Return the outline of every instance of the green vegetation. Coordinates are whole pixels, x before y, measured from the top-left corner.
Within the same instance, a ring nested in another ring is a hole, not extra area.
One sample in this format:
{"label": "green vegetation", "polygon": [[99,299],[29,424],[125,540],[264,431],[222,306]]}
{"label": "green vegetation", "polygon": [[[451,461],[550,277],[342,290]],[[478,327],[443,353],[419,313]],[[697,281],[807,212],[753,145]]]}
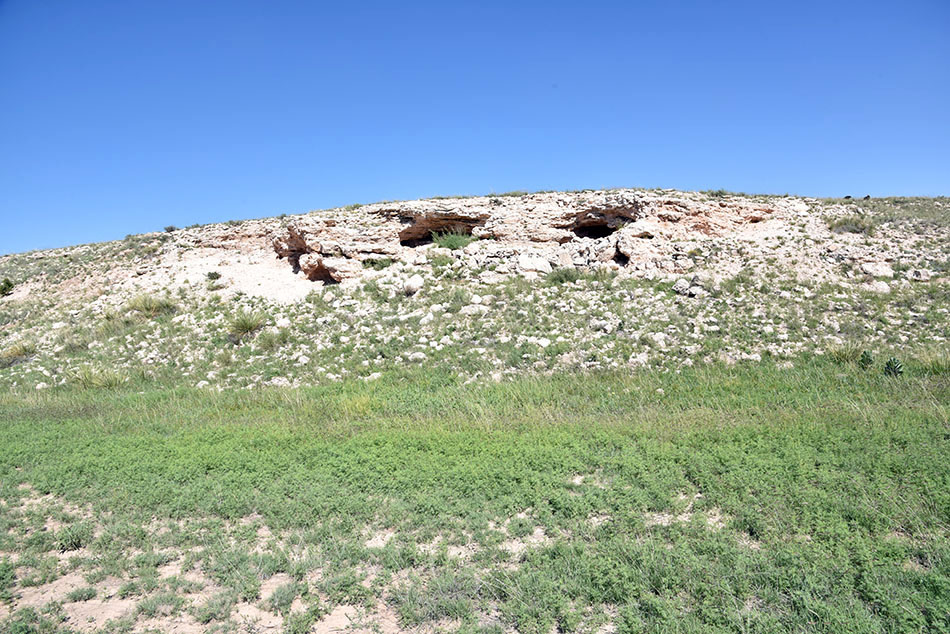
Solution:
{"label": "green vegetation", "polygon": [[[285,621],[286,631],[303,631],[335,605],[390,605],[404,628],[453,618],[466,630],[485,622],[525,632],[592,631],[610,620],[619,631],[898,632],[945,631],[950,627],[950,436],[947,432],[950,377],[921,362],[908,362],[899,381],[858,365],[813,357],[784,368],[771,363],[686,367],[679,373],[608,373],[523,377],[505,382],[464,384],[455,374],[434,369],[384,375],[371,385],[355,380],[302,389],[213,392],[147,383],[104,392],[71,387],[0,396],[0,523],[7,528],[0,549],[20,555],[17,577],[0,559],[0,591],[9,597],[18,588],[63,574],[49,551],[84,549],[76,565],[90,579],[113,575],[125,580],[124,595],[138,598],[138,618],[187,612],[203,623],[227,621],[236,602],[257,602],[282,615],[298,597],[305,606]],[[156,571],[176,558],[223,589],[193,609],[188,607],[189,582]],[[18,610],[0,625],[2,631],[56,617]],[[27,484],[55,507],[26,512]],[[49,516],[66,523],[51,538],[36,530]],[[286,578],[265,596],[261,584],[276,575]],[[68,503],[81,510],[55,510]]]}
{"label": "green vegetation", "polygon": [[362,264],[363,268],[367,268],[379,271],[389,267],[393,264],[393,259],[386,257],[380,258],[370,258],[363,261]]}
{"label": "green vegetation", "polygon": [[869,236],[874,234],[877,224],[876,220],[866,215],[852,214],[846,216],[833,219],[828,221],[828,225],[831,230],[840,233],[853,233],[864,234]]}
{"label": "green vegetation", "polygon": [[175,312],[177,307],[174,302],[167,298],[159,297],[143,294],[132,298],[126,305],[127,310],[137,313],[147,318],[153,318],[162,315],[170,314]]}
{"label": "green vegetation", "polygon": [[471,234],[456,230],[457,231],[451,231],[439,233],[435,232],[432,234],[433,242],[440,247],[452,250],[461,249],[478,239],[471,235]]}
{"label": "green vegetation", "polygon": [[229,325],[229,334],[234,338],[238,340],[254,333],[264,326],[267,317],[261,313],[243,310],[233,317]]}
{"label": "green vegetation", "polygon": [[0,296],[7,296],[13,293],[15,285],[9,278],[4,278],[0,284]]}

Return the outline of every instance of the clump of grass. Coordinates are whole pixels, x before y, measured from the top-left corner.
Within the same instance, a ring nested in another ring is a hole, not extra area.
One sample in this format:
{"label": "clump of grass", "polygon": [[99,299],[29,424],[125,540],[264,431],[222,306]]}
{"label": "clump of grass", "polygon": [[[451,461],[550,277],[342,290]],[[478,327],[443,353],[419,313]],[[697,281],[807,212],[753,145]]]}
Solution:
{"label": "clump of grass", "polygon": [[15,285],[9,278],[4,278],[0,284],[0,296],[7,296],[13,293]]}
{"label": "clump of grass", "polygon": [[89,366],[83,366],[70,374],[71,380],[84,389],[111,389],[119,387],[126,382],[127,377],[119,372],[111,369],[99,369]]}
{"label": "clump of grass", "polygon": [[169,299],[143,294],[133,298],[127,303],[126,308],[130,311],[138,313],[149,318],[153,318],[165,314],[170,314],[175,312],[177,308],[174,302]]}
{"label": "clump of grass", "polygon": [[239,340],[258,331],[265,324],[265,316],[261,313],[246,311],[242,311],[233,317],[229,325],[229,334],[234,340]]}
{"label": "clump of grass", "polygon": [[836,233],[854,233],[868,235],[873,235],[877,223],[872,219],[864,215],[855,214],[832,219],[827,222],[829,229]]}
{"label": "clump of grass", "polygon": [[22,362],[26,360],[36,352],[36,345],[32,342],[18,342],[5,349],[0,355],[0,368],[7,368]]}
{"label": "clump of grass", "polygon": [[548,283],[554,285],[558,285],[568,283],[573,283],[579,280],[585,280],[606,283],[612,282],[615,276],[615,272],[602,268],[587,271],[583,271],[573,267],[565,267],[552,270],[545,278]]}
{"label": "clump of grass", "polygon": [[66,595],[66,600],[69,602],[79,602],[91,600],[96,597],[97,592],[95,587],[90,586],[88,587],[78,588],[73,590]]}
{"label": "clump of grass", "polygon": [[193,615],[198,622],[202,624],[206,624],[216,620],[221,621],[225,620],[229,617],[233,607],[236,602],[236,598],[232,592],[224,592],[211,597],[203,604],[193,609]]}
{"label": "clump of grass", "polygon": [[475,241],[476,238],[469,234],[456,230],[439,233],[433,232],[432,237],[435,244],[442,248],[453,250],[461,249]]}
{"label": "clump of grass", "polygon": [[365,268],[376,270],[382,270],[392,265],[393,262],[391,258],[385,257],[383,258],[370,258],[363,261],[361,265]]}
{"label": "clump of grass", "polygon": [[90,540],[92,536],[92,529],[88,524],[82,523],[76,523],[65,526],[56,533],[56,538],[57,546],[60,552],[66,552],[78,550],[87,544]]}
{"label": "clump of grass", "polygon": [[934,375],[946,375],[950,374],[950,350],[944,349],[926,349],[916,354],[916,360],[923,372]]}
{"label": "clump of grass", "polygon": [[257,339],[257,344],[263,351],[272,351],[280,348],[286,344],[290,339],[290,330],[286,328],[282,328],[275,332],[267,332],[261,333]]}
{"label": "clump of grass", "polygon": [[292,603],[299,593],[300,589],[296,583],[291,582],[283,585],[275,589],[272,594],[266,601],[266,608],[273,613],[285,616],[290,612]]}
{"label": "clump of grass", "polygon": [[11,590],[15,580],[15,567],[7,558],[0,560],[0,602],[8,603],[13,601],[13,594]]}
{"label": "clump of grass", "polygon": [[573,283],[579,280],[582,275],[578,269],[570,267],[569,267],[555,269],[546,275],[546,280],[549,284],[556,285],[567,283]]}
{"label": "clump of grass", "polygon": [[829,347],[827,354],[830,359],[839,364],[843,365],[856,363],[861,357],[863,350],[860,345],[851,342]]}

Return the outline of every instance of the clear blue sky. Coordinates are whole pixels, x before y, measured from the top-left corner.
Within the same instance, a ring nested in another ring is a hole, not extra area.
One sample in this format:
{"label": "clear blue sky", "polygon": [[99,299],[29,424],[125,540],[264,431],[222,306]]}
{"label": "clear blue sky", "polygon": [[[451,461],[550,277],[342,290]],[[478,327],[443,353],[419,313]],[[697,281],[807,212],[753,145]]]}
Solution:
{"label": "clear blue sky", "polygon": [[359,202],[496,191],[636,186],[823,195],[950,195],[950,2],[946,0],[561,2],[370,2],[0,0],[0,253],[110,239],[164,227],[289,213]]}

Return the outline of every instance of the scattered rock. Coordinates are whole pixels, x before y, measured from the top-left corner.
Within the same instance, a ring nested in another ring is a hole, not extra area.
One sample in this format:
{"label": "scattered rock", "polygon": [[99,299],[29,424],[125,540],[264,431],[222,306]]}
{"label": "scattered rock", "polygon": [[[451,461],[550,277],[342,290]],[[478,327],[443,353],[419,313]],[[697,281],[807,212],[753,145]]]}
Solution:
{"label": "scattered rock", "polygon": [[424,284],[424,280],[422,276],[418,274],[412,276],[404,283],[403,290],[405,294],[410,296],[415,294],[421,290]]}

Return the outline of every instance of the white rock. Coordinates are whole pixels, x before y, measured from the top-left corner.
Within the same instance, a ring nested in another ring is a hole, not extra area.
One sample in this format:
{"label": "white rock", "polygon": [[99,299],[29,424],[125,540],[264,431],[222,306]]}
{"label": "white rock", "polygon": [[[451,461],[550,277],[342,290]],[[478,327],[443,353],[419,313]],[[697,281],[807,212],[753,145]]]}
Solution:
{"label": "white rock", "polygon": [[885,262],[865,262],[860,265],[860,269],[862,273],[875,277],[881,277],[892,278],[894,274],[893,270],[889,264]]}
{"label": "white rock", "polygon": [[469,316],[476,315],[480,315],[485,313],[489,310],[487,307],[479,304],[470,304],[465,306],[460,310],[460,314]]}
{"label": "white rock", "polygon": [[673,291],[678,294],[683,295],[687,293],[690,287],[690,282],[684,278],[679,278],[674,284],[672,288]]}
{"label": "white rock", "polygon": [[50,385],[45,382],[41,382],[36,384],[35,389],[40,390],[48,389]]}
{"label": "white rock", "polygon": [[404,283],[403,290],[406,295],[413,295],[423,288],[424,282],[422,275],[416,274],[412,276]]}
{"label": "white rock", "polygon": [[410,362],[421,362],[427,359],[426,353],[419,351],[410,354],[408,358]]}
{"label": "white rock", "polygon": [[527,254],[521,254],[518,258],[518,266],[521,271],[532,273],[550,273],[552,270],[551,264],[545,259],[535,255]]}

